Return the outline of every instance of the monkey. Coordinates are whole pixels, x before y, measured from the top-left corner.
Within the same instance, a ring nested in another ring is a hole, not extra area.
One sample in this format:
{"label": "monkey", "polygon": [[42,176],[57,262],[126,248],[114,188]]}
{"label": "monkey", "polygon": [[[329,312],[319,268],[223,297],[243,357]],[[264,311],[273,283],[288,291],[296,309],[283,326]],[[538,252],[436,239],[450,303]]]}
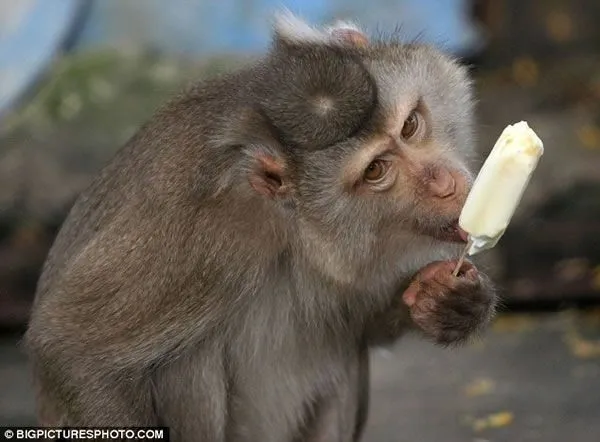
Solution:
{"label": "monkey", "polygon": [[467,239],[457,220],[473,180],[474,106],[472,79],[459,60],[421,42],[404,42],[393,36],[372,37],[352,23],[340,22],[322,29],[292,14],[277,14],[270,48],[258,59],[233,71],[194,83],[162,105],[102,169],[75,201],[49,252],[40,276],[23,345],[31,361],[38,421],[41,426],[167,426],[174,441],[230,442],[241,441],[284,442],[359,441],[369,416],[369,349],[390,345],[408,333],[420,333],[425,342],[447,347],[461,345],[484,332],[496,312],[497,296],[492,281],[467,259],[456,277],[452,273]]}

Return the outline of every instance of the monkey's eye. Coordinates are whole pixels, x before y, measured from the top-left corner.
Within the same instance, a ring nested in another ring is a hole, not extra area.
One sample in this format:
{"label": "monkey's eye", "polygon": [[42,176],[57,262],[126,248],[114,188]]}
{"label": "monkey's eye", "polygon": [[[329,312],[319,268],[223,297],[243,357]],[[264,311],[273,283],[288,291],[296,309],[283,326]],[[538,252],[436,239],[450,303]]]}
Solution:
{"label": "monkey's eye", "polygon": [[386,173],[388,168],[388,164],[386,161],[379,159],[372,161],[366,169],[364,173],[364,178],[367,182],[374,183],[378,182],[384,177]]}
{"label": "monkey's eye", "polygon": [[402,137],[406,140],[411,138],[417,131],[419,127],[419,116],[417,112],[413,111],[407,118],[404,123],[401,133]]}

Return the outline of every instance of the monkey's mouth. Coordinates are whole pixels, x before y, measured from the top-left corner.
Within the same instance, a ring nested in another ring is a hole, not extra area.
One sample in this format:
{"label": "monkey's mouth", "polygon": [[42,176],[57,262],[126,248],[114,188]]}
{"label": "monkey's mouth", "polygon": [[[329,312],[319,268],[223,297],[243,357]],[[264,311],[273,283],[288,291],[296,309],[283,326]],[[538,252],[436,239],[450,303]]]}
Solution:
{"label": "monkey's mouth", "polygon": [[440,227],[434,228],[433,227],[426,229],[423,233],[438,240],[446,242],[465,243],[468,241],[468,233],[459,227],[458,219],[451,222],[446,224],[445,224]]}
{"label": "monkey's mouth", "polygon": [[459,242],[466,243],[468,240],[468,235],[459,225],[458,220],[456,220],[444,226],[440,230],[441,232],[439,240],[440,239],[451,242]]}

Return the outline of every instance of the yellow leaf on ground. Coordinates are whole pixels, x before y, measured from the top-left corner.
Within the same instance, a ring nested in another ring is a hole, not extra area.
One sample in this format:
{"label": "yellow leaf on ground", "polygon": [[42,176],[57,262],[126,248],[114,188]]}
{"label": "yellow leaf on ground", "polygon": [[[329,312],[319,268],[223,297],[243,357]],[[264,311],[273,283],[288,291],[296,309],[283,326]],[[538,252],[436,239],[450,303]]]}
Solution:
{"label": "yellow leaf on ground", "polygon": [[475,432],[480,432],[486,429],[493,428],[499,428],[507,426],[511,424],[514,420],[514,413],[506,411],[502,411],[497,413],[491,414],[483,418],[477,419],[472,422],[472,427]]}
{"label": "yellow leaf on ground", "polygon": [[465,393],[468,397],[472,397],[479,396],[491,393],[495,389],[495,384],[492,380],[484,378],[480,378],[475,380],[467,385],[465,388]]}
{"label": "yellow leaf on ground", "polygon": [[513,413],[505,411],[491,415],[487,418],[490,424],[490,427],[494,428],[498,428],[503,427],[510,425],[513,421],[514,417]]}

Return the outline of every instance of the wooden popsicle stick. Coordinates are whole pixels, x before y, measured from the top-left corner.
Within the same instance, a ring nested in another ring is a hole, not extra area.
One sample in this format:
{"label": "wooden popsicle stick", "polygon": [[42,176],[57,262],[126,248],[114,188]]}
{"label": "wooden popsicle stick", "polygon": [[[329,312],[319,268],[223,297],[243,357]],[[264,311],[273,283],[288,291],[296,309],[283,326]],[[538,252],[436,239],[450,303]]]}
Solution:
{"label": "wooden popsicle stick", "polygon": [[472,244],[472,242],[470,238],[469,239],[460,257],[456,267],[452,274],[453,276],[457,276],[460,269]]}

